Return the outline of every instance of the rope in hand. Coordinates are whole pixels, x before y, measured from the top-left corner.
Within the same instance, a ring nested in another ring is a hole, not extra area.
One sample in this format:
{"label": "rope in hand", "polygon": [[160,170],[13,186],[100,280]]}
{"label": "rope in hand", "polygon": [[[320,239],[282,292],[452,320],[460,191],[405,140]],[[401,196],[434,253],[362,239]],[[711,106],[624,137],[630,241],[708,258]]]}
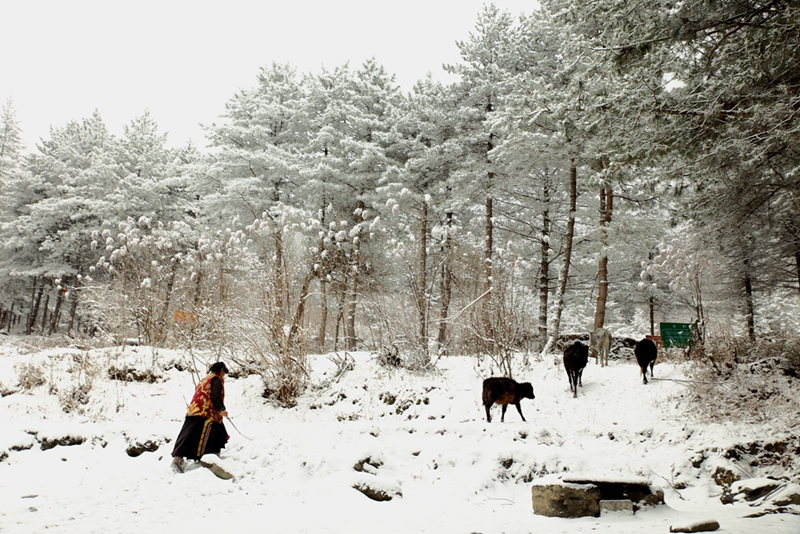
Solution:
{"label": "rope in hand", "polygon": [[229,416],[225,416],[225,417],[231,424],[236,431],[244,438],[248,440],[252,440],[252,439],[243,434],[238,428],[233,421]]}

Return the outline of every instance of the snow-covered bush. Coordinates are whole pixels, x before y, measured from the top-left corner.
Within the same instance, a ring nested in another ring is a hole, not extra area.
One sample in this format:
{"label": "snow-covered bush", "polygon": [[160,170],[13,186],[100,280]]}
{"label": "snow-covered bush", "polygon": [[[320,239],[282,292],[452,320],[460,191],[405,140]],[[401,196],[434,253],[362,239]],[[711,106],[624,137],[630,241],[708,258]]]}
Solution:
{"label": "snow-covered bush", "polygon": [[30,390],[36,387],[44,385],[46,383],[45,372],[41,367],[33,363],[24,363],[16,366],[15,370],[17,371],[18,379],[20,387],[24,390]]}
{"label": "snow-covered bush", "polygon": [[689,374],[694,386],[687,390],[689,399],[697,405],[697,412],[701,419],[718,422],[731,420],[742,421],[794,420],[800,410],[800,401],[793,392],[792,377],[796,375],[800,358],[800,340],[796,337],[775,342],[752,343],[748,338],[734,335],[723,336],[718,333],[709,336],[704,344],[693,351]]}

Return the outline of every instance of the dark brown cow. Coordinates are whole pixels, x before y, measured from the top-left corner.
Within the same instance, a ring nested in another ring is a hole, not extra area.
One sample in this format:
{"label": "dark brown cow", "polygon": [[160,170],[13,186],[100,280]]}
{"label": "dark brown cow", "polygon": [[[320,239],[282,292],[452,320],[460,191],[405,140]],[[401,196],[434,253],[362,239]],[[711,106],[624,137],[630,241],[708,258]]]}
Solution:
{"label": "dark brown cow", "polygon": [[589,347],[578,341],[576,341],[564,351],[563,358],[564,366],[568,376],[571,391],[573,392],[573,397],[577,397],[577,389],[579,385],[582,387],[582,373],[588,362],[589,352]]}
{"label": "dark brown cow", "polygon": [[491,422],[490,408],[496,403],[502,405],[501,422],[504,422],[504,417],[508,404],[514,404],[523,421],[525,421],[520,404],[521,399],[525,398],[534,399],[534,391],[530,382],[518,383],[512,379],[504,377],[491,377],[483,380],[483,389],[482,398],[486,413],[487,422]]}
{"label": "dark brown cow", "polygon": [[647,368],[649,364],[651,379],[653,376],[653,369],[655,361],[657,358],[657,346],[652,340],[644,339],[638,342],[637,342],[634,348],[634,353],[641,372],[643,376],[643,384],[647,384]]}

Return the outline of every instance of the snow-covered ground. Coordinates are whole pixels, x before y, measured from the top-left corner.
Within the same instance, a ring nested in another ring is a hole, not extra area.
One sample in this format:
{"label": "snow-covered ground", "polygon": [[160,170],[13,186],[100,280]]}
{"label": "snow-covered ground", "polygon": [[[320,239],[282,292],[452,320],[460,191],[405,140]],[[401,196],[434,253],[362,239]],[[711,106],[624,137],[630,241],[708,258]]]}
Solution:
{"label": "snow-covered ground", "polygon": [[[493,374],[489,360],[451,356],[437,361],[437,372],[421,375],[379,365],[374,355],[353,353],[355,368],[336,378],[337,366],[329,355],[311,357],[310,387],[294,408],[281,408],[262,398],[263,387],[257,376],[226,379],[226,403],[236,428],[227,423],[231,438],[222,460],[236,478],[224,481],[200,466],[176,475],[170,469],[170,453],[194,387],[186,354],[137,346],[97,350],[25,348],[24,338],[3,337],[0,352],[0,533],[75,532],[87,533],[200,532],[496,533],[669,532],[670,526],[715,519],[723,532],[774,534],[800,533],[800,505],[783,506],[784,512],[748,517],[771,508],[765,500],[721,504],[722,487],[714,481],[729,472],[758,486],[766,476],[797,479],[785,466],[752,467],[730,452],[739,449],[756,458],[759,448],[796,450],[798,437],[767,424],[700,424],[693,419],[681,397],[687,387],[680,363],[658,362],[655,381],[643,386],[635,363],[623,358],[602,369],[590,360],[577,400],[572,397],[557,355],[519,367],[514,378],[534,385],[536,400],[522,400],[525,423],[511,406],[503,423],[496,405],[492,424],[486,422],[480,399],[482,379]],[[606,478],[645,477],[665,492],[666,505],[576,519],[548,518],[532,513],[531,482],[566,475]],[[377,502],[353,488],[361,484],[395,496],[391,501]],[[123,377],[152,374],[155,382],[112,380],[111,366]]]}

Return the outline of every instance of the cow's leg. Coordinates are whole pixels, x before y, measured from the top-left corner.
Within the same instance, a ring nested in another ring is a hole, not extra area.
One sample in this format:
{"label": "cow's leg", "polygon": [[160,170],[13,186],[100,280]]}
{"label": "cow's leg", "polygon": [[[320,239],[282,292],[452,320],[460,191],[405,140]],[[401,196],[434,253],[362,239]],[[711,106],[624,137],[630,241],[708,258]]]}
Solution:
{"label": "cow's leg", "polygon": [[[577,382],[582,388],[582,375],[583,369],[580,369],[577,373]],[[577,390],[577,387],[576,388]]]}
{"label": "cow's leg", "polygon": [[487,422],[491,423],[491,417],[490,412],[491,404],[489,403],[484,403],[485,411],[486,412]]}
{"label": "cow's leg", "polygon": [[650,363],[650,371],[651,379],[652,379],[654,375],[653,372],[655,360]]}
{"label": "cow's leg", "polygon": [[504,422],[504,416],[506,412],[507,406],[507,404],[502,404],[501,407],[502,407],[501,416],[501,422]]}
{"label": "cow's leg", "polygon": [[521,406],[520,402],[516,402],[518,403],[515,403],[516,408],[520,415],[522,419],[522,421],[526,421],[522,413]]}
{"label": "cow's leg", "polygon": [[647,378],[647,365],[646,365],[641,368],[641,370],[643,378],[643,384],[645,384],[646,385],[648,383]]}

